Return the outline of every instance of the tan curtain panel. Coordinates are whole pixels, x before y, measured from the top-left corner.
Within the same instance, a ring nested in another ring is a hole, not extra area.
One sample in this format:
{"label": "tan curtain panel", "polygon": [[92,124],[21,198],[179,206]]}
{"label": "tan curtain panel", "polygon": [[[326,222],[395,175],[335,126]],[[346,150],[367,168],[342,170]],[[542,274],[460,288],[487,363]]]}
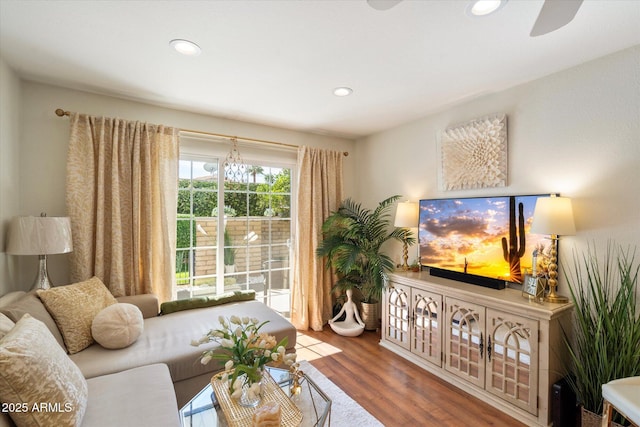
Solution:
{"label": "tan curtain panel", "polygon": [[163,301],[171,299],[174,271],[177,188],[179,149],[178,129],[165,126],[73,113],[70,118],[71,133],[67,163],[66,198],[68,213],[71,219],[74,250],[71,254],[71,277],[73,281],[83,281],[95,275],[104,282],[115,296],[155,293]]}
{"label": "tan curtain panel", "polygon": [[319,242],[322,238],[321,233],[322,224],[332,211],[337,210],[343,197],[343,152],[300,147],[298,151],[298,175],[299,179],[297,192],[296,246],[292,285],[291,320],[297,329],[306,330],[310,328],[319,332],[328,320],[332,318],[332,300],[331,291],[334,281],[332,273],[326,269],[323,260],[316,257],[315,252]]}

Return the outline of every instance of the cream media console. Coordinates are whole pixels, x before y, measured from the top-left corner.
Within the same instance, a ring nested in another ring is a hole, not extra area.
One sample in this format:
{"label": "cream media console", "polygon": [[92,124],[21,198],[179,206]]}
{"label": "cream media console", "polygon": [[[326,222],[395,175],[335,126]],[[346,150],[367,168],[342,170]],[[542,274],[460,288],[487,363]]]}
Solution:
{"label": "cream media console", "polygon": [[551,401],[552,385],[565,376],[568,360],[563,329],[568,332],[571,326],[572,304],[537,303],[522,297],[521,291],[513,289],[496,290],[430,276],[427,271],[418,273],[404,272],[391,274],[389,285],[385,291],[382,307],[382,332],[381,345],[470,394],[477,397],[528,425],[547,426],[551,424]]}

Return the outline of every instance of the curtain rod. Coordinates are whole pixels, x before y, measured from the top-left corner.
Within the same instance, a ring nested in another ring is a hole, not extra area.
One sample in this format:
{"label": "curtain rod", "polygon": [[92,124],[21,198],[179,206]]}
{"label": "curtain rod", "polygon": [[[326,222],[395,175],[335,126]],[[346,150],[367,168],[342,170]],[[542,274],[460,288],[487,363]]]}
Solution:
{"label": "curtain rod", "polygon": [[[276,145],[291,148],[299,148],[296,145],[279,142],[258,139],[221,134],[201,131],[192,130],[179,128],[179,132],[193,133],[193,134],[213,136],[219,137],[231,140],[235,139],[238,140],[263,144]],[[70,116],[71,112],[59,108],[55,110],[55,114],[60,117]],[[342,153],[345,157],[349,155],[349,152],[346,151]]]}

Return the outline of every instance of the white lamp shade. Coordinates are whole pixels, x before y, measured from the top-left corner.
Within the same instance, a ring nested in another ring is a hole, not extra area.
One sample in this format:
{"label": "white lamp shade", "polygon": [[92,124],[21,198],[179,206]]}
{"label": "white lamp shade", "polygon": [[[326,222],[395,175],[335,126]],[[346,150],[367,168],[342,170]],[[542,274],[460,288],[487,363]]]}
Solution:
{"label": "white lamp shade", "polygon": [[7,253],[17,255],[42,255],[68,253],[72,251],[71,223],[69,217],[48,217],[24,216],[13,218],[9,228],[7,247]]}
{"label": "white lamp shade", "polygon": [[418,227],[419,215],[418,203],[412,202],[399,202],[397,207],[394,224],[395,227],[406,228],[413,228]]}
{"label": "white lamp shade", "polygon": [[535,234],[556,235],[575,235],[575,228],[572,205],[570,199],[566,197],[539,197],[536,203],[533,217],[533,221],[530,232]]}

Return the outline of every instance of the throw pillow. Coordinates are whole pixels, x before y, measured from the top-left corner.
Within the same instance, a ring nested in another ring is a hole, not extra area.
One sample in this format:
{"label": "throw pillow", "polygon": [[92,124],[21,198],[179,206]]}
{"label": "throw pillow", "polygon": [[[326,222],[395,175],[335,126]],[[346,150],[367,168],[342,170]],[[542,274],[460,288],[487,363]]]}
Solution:
{"label": "throw pillow", "polygon": [[15,323],[9,318],[5,315],[1,313],[0,314],[0,339],[4,337],[15,325]]}
{"label": "throw pillow", "polygon": [[80,370],[69,358],[61,348],[43,323],[27,314],[0,341],[0,400],[9,408],[11,417],[18,427],[25,426],[79,426],[85,413],[88,395],[87,383]]}
{"label": "throw pillow", "polygon": [[119,303],[108,306],[98,313],[94,319],[92,325],[91,330],[94,340],[107,349],[118,349],[126,347],[132,344],[136,341],[143,331],[144,323],[142,314],[139,308],[133,304],[123,303]]}
{"label": "throw pillow", "polygon": [[161,314],[165,315],[180,311],[201,308],[209,307],[226,304],[232,302],[249,301],[255,299],[255,290],[246,290],[244,291],[234,291],[212,296],[194,297],[186,299],[165,302],[161,304]]}
{"label": "throw pillow", "polygon": [[56,287],[46,290],[37,291],[38,295],[49,312],[54,319],[64,339],[68,352],[73,354],[83,350],[94,342],[91,333],[91,325],[96,315],[104,308],[117,302],[113,296],[99,278],[94,277],[86,281],[69,285]]}
{"label": "throw pillow", "polygon": [[0,308],[0,313],[4,314],[8,317],[16,324],[23,316],[26,313],[39,320],[45,324],[61,347],[66,351],[62,335],[61,334],[56,323],[41,301],[37,296],[35,291],[31,291],[18,300]]}

